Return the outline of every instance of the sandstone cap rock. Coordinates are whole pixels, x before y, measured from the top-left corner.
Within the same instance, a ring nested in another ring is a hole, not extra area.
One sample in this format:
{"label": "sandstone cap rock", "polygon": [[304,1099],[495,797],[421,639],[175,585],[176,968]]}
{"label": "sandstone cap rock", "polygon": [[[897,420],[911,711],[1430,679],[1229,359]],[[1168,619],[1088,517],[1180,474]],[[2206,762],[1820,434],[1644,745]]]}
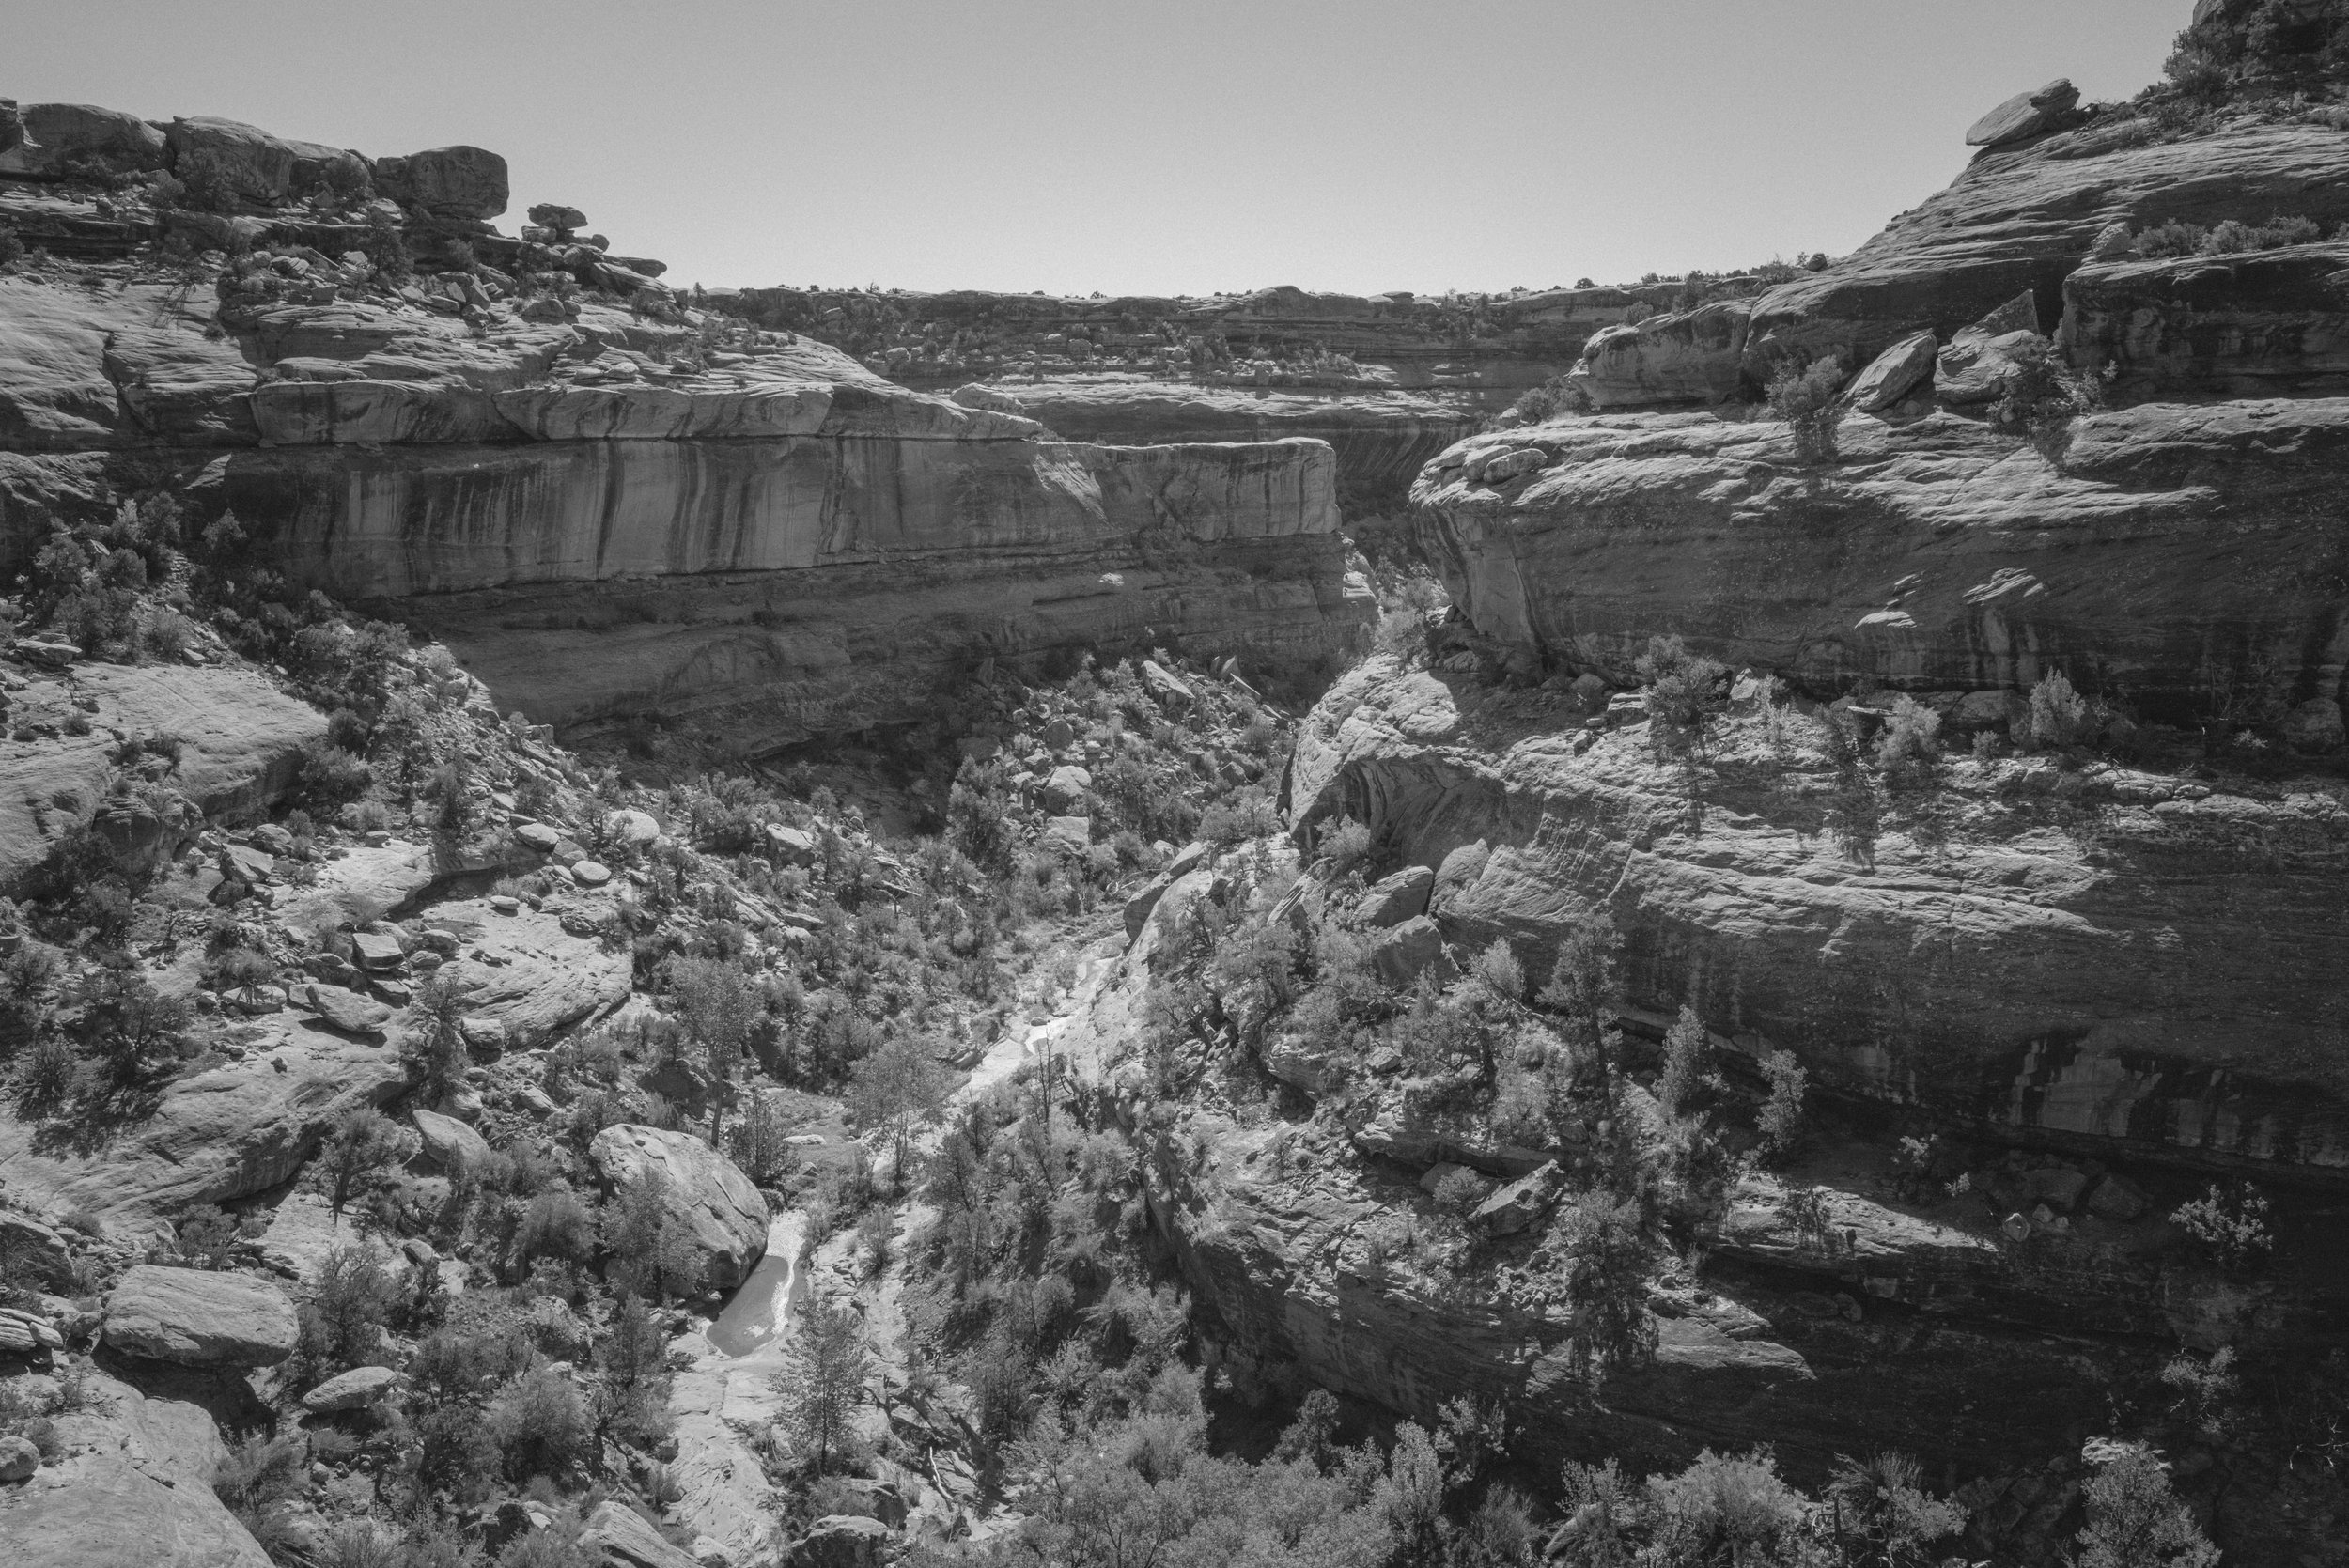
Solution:
{"label": "sandstone cap rock", "polygon": [[2079,92],[2068,79],[2059,79],[2037,90],[2016,95],[1983,116],[1966,132],[1966,145],[1980,147],[1999,147],[2061,128],[2078,103]]}

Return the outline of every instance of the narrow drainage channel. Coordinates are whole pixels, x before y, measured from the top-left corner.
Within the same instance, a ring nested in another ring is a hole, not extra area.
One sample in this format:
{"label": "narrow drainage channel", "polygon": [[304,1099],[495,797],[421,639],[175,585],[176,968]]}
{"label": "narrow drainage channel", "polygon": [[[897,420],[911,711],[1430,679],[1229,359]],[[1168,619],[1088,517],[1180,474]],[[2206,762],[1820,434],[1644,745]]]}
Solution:
{"label": "narrow drainage channel", "polygon": [[778,1348],[783,1343],[790,1314],[805,1295],[801,1265],[804,1218],[795,1210],[771,1219],[766,1252],[750,1276],[723,1309],[708,1335],[712,1347],[722,1355],[738,1358]]}

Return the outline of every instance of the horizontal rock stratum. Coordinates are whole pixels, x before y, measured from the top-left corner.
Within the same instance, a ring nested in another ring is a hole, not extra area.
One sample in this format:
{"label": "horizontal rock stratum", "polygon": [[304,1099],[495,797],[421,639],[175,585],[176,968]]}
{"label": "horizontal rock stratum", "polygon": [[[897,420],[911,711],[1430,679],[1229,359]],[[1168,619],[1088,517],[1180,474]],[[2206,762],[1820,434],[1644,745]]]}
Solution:
{"label": "horizontal rock stratum", "polygon": [[567,322],[517,321],[489,332],[393,297],[224,307],[189,290],[126,279],[86,289],[0,279],[0,570],[25,565],[42,515],[97,506],[99,494],[169,481],[241,520],[253,549],[293,581],[433,629],[490,681],[502,706],[567,723],[657,708],[671,721],[699,715],[755,746],[910,715],[932,677],[973,661],[1078,645],[1168,646],[1312,662],[1346,644],[1368,615],[1368,592],[1343,569],[1333,450],[1315,439],[1098,445],[1051,440],[1034,419],[905,390],[820,342],[780,337],[708,365],[687,354],[694,332],[591,299]]}
{"label": "horizontal rock stratum", "polygon": [[[1429,465],[1414,487],[1416,534],[1475,629],[1537,661],[1563,660],[1626,677],[1651,636],[1675,633],[1710,655],[1827,686],[1859,675],[1920,691],[2027,687],[2056,668],[2123,691],[2141,717],[2192,724],[2232,706],[2338,699],[2349,644],[2327,499],[2349,478],[2349,398],[2197,405],[2150,404],[2077,420],[2054,452],[1948,413],[1897,423],[1846,418],[1831,464],[1797,463],[1785,425],[1693,414],[1635,414],[1567,421],[1470,440]],[[1477,459],[1529,448],[1537,458],[1496,485]]]}

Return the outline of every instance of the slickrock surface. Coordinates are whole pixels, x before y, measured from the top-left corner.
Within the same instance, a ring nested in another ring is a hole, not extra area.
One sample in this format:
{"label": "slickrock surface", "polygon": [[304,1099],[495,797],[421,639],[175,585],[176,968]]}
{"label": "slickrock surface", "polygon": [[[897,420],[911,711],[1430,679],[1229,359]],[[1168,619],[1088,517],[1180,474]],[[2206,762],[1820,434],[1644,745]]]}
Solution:
{"label": "slickrock surface", "polygon": [[8,1544],[10,1562],[37,1568],[265,1568],[271,1559],[214,1495],[210,1481],[226,1448],[212,1418],[200,1405],[179,1399],[151,1397],[102,1372],[87,1376],[86,1405],[55,1420],[68,1454],[23,1484],[0,1488],[0,1540]]}

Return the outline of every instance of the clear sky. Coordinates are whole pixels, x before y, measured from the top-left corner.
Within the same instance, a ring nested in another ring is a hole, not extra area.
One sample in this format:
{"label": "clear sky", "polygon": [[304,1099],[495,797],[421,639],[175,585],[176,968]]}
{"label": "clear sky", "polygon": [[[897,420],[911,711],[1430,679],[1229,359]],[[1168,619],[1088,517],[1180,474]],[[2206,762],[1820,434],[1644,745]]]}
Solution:
{"label": "clear sky", "polygon": [[2005,96],[2069,75],[2090,98],[2124,98],[2154,78],[2191,0],[0,0],[0,96],[105,103],[153,117],[210,113],[379,156],[465,141],[502,152],[513,169],[509,233],[534,200],[581,206],[619,252],[667,258],[673,282],[1200,293],[1282,284],[1346,291],[1491,289],[1737,266],[1806,250],[1847,251],[1961,169],[1967,125]]}

